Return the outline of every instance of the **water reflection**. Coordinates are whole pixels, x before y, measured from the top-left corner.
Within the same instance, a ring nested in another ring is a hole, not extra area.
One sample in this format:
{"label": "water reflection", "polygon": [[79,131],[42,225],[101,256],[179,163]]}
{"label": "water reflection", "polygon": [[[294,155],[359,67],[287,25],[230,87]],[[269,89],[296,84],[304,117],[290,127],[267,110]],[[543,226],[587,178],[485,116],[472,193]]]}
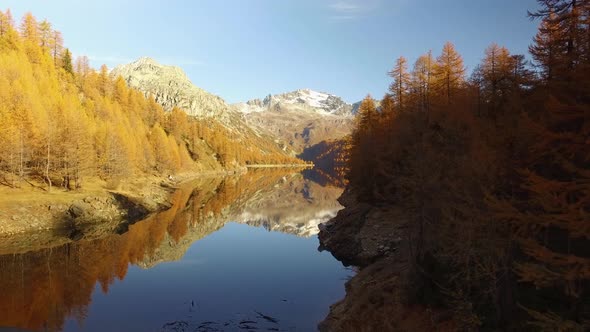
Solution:
{"label": "water reflection", "polygon": [[[239,214],[235,216],[235,220],[255,226],[262,226],[270,231],[278,231],[304,237],[315,235],[319,232],[318,225],[334,217],[342,207],[337,201],[343,190],[342,188],[330,185],[322,185],[300,174],[295,174],[288,176],[284,176],[274,187],[270,192],[260,192],[250,197],[244,204]],[[314,174],[307,172],[303,174]]]}
{"label": "water reflection", "polygon": [[[130,226],[127,233],[110,235],[100,239],[84,240],[26,253],[3,254],[0,258],[0,325],[35,330],[78,330],[80,325],[91,331],[93,319],[89,319],[89,304],[100,299],[97,287],[106,295],[117,280],[125,280],[131,265],[144,269],[153,268],[163,262],[179,261],[183,269],[188,265],[198,265],[211,260],[225,261],[223,272],[211,279],[211,283],[231,285],[231,279],[224,280],[223,276],[236,266],[241,266],[237,261],[251,260],[250,266],[264,263],[261,257],[243,257],[233,252],[220,252],[244,239],[245,230],[238,228],[239,233],[233,234],[233,225],[217,240],[202,241],[203,246],[211,246],[191,255],[187,254],[187,250],[196,248],[196,241],[222,228],[230,221],[264,227],[268,230],[284,232],[306,237],[317,233],[317,224],[333,216],[340,207],[335,200],[343,189],[328,185],[322,186],[298,174],[288,174],[281,170],[260,170],[237,177],[199,179],[184,185],[171,196],[172,207],[168,210],[151,216]],[[292,251],[315,247],[317,243],[298,242],[291,247],[281,247],[281,243],[290,242],[284,239],[274,247],[284,251],[282,255],[266,258],[274,264],[292,264],[292,257],[300,254]],[[129,289],[136,287],[137,291],[149,292],[145,285],[134,280]],[[321,273],[328,264],[322,257],[314,268]],[[244,243],[245,248],[256,248],[258,242]],[[332,276],[341,273],[326,270],[324,274]],[[209,310],[208,318],[215,314],[216,310]],[[249,232],[249,239],[259,235]],[[247,265],[241,271],[252,271]],[[259,241],[275,241],[275,237]],[[159,273],[171,273],[168,268]],[[167,278],[160,275],[154,280],[163,279]],[[207,287],[206,283],[199,281],[199,285]],[[68,323],[73,319],[79,324]],[[214,270],[208,265],[208,273]],[[259,286],[254,282],[250,288]],[[161,312],[165,311],[163,307],[158,307]],[[130,310],[126,307],[118,310]],[[251,255],[262,255],[258,252]]]}

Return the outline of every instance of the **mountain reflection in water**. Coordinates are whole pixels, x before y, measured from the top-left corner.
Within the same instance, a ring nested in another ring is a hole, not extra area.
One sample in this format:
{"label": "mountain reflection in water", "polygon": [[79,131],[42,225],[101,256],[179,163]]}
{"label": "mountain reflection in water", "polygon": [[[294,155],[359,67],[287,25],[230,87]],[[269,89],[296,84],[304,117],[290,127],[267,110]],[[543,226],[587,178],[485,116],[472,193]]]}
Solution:
{"label": "mountain reflection in water", "polygon": [[337,200],[344,189],[332,186],[322,186],[317,183],[298,176],[285,176],[274,186],[273,190],[257,192],[248,199],[234,218],[237,222],[243,222],[253,226],[262,226],[270,231],[278,231],[305,237],[315,235],[319,232],[318,225],[331,219],[342,207]]}
{"label": "mountain reflection in water", "polygon": [[[197,241],[222,228],[230,221],[263,227],[268,230],[308,237],[317,233],[317,225],[330,219],[341,207],[336,200],[343,189],[326,183],[322,186],[298,173],[290,174],[283,170],[253,170],[244,175],[221,178],[205,178],[186,183],[170,196],[171,208],[130,226],[127,232],[120,235],[114,234],[98,239],[71,242],[51,248],[37,249],[26,253],[0,252],[0,325],[40,331],[49,330],[63,330],[68,320],[75,319],[81,331],[89,315],[89,306],[98,285],[105,295],[117,281],[125,279],[131,264],[147,270],[161,263],[182,260],[186,253]],[[341,276],[342,272],[337,271],[333,275]]]}

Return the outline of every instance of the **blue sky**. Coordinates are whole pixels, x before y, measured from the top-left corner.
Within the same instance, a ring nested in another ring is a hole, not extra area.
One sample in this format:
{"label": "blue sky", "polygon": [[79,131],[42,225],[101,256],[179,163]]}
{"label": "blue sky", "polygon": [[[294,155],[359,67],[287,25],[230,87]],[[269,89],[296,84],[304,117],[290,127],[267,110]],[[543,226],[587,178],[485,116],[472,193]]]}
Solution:
{"label": "blue sky", "polygon": [[419,55],[431,49],[436,56],[446,41],[453,41],[470,71],[481,59],[485,48],[492,42],[508,47],[513,53],[525,54],[539,24],[526,18],[526,11],[537,8],[536,0],[202,0],[147,0],[141,1],[117,0],[84,1],[70,0],[4,0],[1,6],[11,9],[17,21],[28,10],[40,20],[46,18],[64,35],[65,43],[75,55],[86,54],[95,68],[105,63],[110,67],[131,61],[141,56],[150,56],[163,63],[181,66],[195,84],[232,102],[237,102],[302,88],[309,88],[339,95],[349,102],[359,101],[368,93],[381,98],[390,82],[386,74],[398,56],[404,55],[412,64]]}

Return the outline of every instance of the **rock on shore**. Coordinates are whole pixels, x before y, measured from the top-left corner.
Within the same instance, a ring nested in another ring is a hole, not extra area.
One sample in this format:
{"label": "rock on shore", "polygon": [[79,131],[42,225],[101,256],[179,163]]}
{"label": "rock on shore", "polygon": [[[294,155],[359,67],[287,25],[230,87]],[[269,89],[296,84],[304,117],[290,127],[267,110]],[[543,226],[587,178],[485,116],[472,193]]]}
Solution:
{"label": "rock on shore", "polygon": [[320,331],[426,331],[430,330],[445,331],[453,330],[445,315],[425,307],[407,302],[409,286],[410,265],[407,259],[407,244],[403,214],[394,207],[386,206],[379,207],[360,202],[351,190],[347,189],[338,201],[346,208],[339,211],[336,217],[320,227],[320,250],[327,250],[346,265],[355,265],[359,272],[346,283],[346,295],[344,299],[331,306],[329,314],[318,326]]}

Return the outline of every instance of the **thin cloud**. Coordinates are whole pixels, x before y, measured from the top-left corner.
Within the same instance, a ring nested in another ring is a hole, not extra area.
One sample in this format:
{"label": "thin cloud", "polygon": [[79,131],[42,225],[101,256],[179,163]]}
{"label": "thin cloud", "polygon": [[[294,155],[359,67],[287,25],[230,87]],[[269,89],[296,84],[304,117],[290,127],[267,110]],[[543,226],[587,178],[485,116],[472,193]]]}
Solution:
{"label": "thin cloud", "polygon": [[354,12],[358,11],[363,8],[358,5],[353,3],[341,1],[329,5],[330,8],[338,12]]}
{"label": "thin cloud", "polygon": [[335,1],[331,1],[328,5],[328,8],[331,14],[328,17],[329,19],[337,21],[349,21],[358,19],[364,17],[368,15],[379,7],[381,0],[339,0]]}

